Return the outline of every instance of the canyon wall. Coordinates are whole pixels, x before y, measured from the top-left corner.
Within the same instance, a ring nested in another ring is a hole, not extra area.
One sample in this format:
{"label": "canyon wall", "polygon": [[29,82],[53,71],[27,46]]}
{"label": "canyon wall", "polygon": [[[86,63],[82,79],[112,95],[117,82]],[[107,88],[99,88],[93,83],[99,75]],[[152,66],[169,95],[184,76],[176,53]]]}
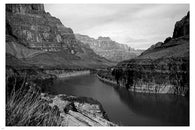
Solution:
{"label": "canyon wall", "polygon": [[6,34],[12,36],[18,40],[20,44],[21,44],[29,48],[42,50],[45,51],[58,51],[61,49],[69,49],[73,48],[74,45],[79,46],[77,45],[76,44],[76,40],[73,33],[72,29],[64,26],[63,25],[60,20],[56,18],[51,16],[50,14],[45,12],[44,7],[44,5],[38,4],[9,4],[7,5],[6,6]]}
{"label": "canyon wall", "polygon": [[141,54],[141,55],[133,59],[124,61],[119,63],[111,70],[113,75],[112,79],[114,78],[120,86],[126,87],[128,90],[137,92],[152,93],[167,93],[179,95],[189,95],[189,36],[189,12],[184,18],[176,23],[172,39],[171,37],[167,38],[164,42],[160,42],[152,46]]}

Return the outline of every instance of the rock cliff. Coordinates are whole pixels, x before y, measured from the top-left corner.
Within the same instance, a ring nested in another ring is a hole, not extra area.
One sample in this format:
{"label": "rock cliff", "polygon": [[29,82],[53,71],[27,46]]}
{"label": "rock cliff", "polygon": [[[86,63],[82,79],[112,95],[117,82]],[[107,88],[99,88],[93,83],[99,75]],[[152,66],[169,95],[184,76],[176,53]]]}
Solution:
{"label": "rock cliff", "polygon": [[77,39],[85,44],[89,45],[94,51],[95,53],[112,61],[116,61],[117,62],[129,59],[134,58],[140,54],[141,54],[142,50],[136,50],[124,44],[121,44],[112,40],[108,37],[101,37],[101,36],[96,39],[90,37],[86,35],[76,34],[76,39]]}
{"label": "rock cliff", "polygon": [[48,12],[47,14],[44,10],[44,6],[43,5],[25,4],[21,4],[9,5],[9,3],[6,7],[6,27],[8,31],[5,33],[7,34],[15,37],[20,43],[29,48],[37,49],[47,51],[58,51],[61,49],[67,49],[72,46],[76,43],[72,29],[63,26],[59,19],[52,17]]}
{"label": "rock cliff", "polygon": [[16,57],[16,58],[23,59],[24,62],[38,66],[51,66],[49,67],[58,66],[65,67],[71,66],[77,68],[81,67],[81,68],[105,66],[110,65],[109,61],[95,54],[92,49],[88,46],[84,44],[76,39],[72,29],[64,26],[59,19],[52,16],[44,10],[44,5],[40,4],[6,4],[6,52]]}
{"label": "rock cliff", "polygon": [[184,18],[176,23],[172,39],[171,37],[167,38],[164,42],[160,42],[152,46],[141,54],[141,55],[133,59],[121,62],[114,68],[112,72],[113,76],[111,79],[115,79],[119,85],[125,87],[129,90],[132,91],[150,93],[167,93],[179,95],[189,95],[189,36],[189,12]]}

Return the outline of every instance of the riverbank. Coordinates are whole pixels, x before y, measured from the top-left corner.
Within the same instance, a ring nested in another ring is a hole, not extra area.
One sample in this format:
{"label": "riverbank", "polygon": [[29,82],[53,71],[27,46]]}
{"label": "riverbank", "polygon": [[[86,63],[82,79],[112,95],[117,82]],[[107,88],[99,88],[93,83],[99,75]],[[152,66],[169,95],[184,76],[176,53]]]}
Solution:
{"label": "riverbank", "polygon": [[117,82],[113,80],[109,79],[108,79],[101,77],[97,74],[98,75],[96,75],[98,79],[105,83],[116,86],[118,86]]}
{"label": "riverbank", "polygon": [[49,82],[55,80],[55,76],[49,75],[42,70],[16,70],[7,67],[6,70],[6,126],[116,126],[116,124],[112,123],[108,118],[101,104],[97,101],[91,98],[85,97],[79,97],[64,95],[65,94],[56,95],[48,94],[47,91],[43,92],[42,86],[49,87]]}
{"label": "riverbank", "polygon": [[54,75],[58,78],[65,78],[77,76],[90,74],[90,70],[47,70],[45,71],[47,74],[51,74]]}

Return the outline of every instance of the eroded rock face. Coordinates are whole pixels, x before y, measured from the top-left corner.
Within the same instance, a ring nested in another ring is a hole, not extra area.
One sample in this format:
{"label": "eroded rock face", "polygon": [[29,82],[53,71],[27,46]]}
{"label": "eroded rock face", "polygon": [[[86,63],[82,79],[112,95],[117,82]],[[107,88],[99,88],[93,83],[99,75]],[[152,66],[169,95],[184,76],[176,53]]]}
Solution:
{"label": "eroded rock face", "polygon": [[24,45],[29,48],[33,48],[48,51],[58,51],[62,48],[66,49],[69,47],[71,48],[76,42],[72,29],[63,26],[59,19],[56,18],[51,16],[50,14],[45,12],[44,7],[43,5],[39,4],[17,4],[9,5],[10,4],[6,5],[6,26],[12,31],[8,31],[7,34],[15,37]]}
{"label": "eroded rock face", "polygon": [[90,37],[86,35],[76,34],[76,38],[85,44],[89,45],[95,52],[95,53],[112,61],[116,61],[118,62],[124,60],[130,59],[135,57],[141,54],[142,50],[136,50],[132,48],[127,46],[128,45],[118,43],[112,40],[108,37],[101,37],[101,36],[96,39]]}

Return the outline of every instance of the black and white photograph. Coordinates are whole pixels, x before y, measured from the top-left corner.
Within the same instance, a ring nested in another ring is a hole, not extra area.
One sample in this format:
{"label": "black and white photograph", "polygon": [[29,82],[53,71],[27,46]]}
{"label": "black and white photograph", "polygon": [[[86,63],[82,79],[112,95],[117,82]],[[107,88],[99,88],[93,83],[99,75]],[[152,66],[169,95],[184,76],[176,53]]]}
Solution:
{"label": "black and white photograph", "polygon": [[5,122],[4,127],[33,126],[53,126],[61,127],[74,126],[104,126],[109,127],[156,126],[181,126],[185,128],[190,126],[190,94],[191,90],[190,77],[190,22],[191,18],[190,3],[79,3],[34,3],[21,3],[4,3],[5,22],[1,26],[5,26],[4,37],[5,52],[4,50],[5,64],[1,67],[5,69],[4,76],[5,85],[2,84],[5,101],[4,118]]}

